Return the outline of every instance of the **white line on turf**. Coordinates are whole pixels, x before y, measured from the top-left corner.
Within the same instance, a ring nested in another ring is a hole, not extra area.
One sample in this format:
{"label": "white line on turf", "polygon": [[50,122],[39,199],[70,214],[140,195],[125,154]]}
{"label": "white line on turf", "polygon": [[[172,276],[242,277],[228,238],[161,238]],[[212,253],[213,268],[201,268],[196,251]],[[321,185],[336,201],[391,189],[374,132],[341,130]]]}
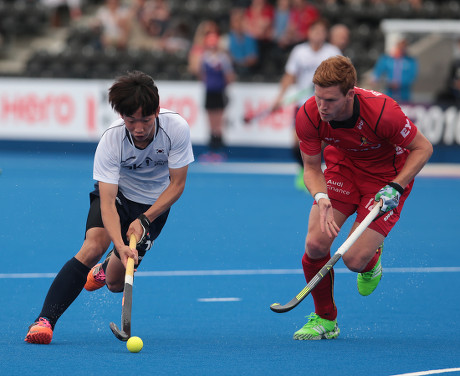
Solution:
{"label": "white line on turf", "polygon": [[[235,269],[233,270],[194,270],[160,271],[140,271],[135,274],[136,277],[176,277],[199,276],[229,276],[252,275],[292,275],[303,274],[303,269]],[[382,268],[385,273],[460,273],[460,267],[402,267],[400,268]],[[0,279],[7,279],[28,278],[32,279],[45,278],[54,278],[57,273],[0,273]],[[346,268],[338,268],[334,269],[336,273],[352,273]]]}
{"label": "white line on turf", "polygon": [[424,371],[411,373],[407,373],[395,375],[392,376],[420,376],[429,375],[446,373],[455,372],[460,372],[460,368],[451,368],[447,369],[443,369]]}
{"label": "white line on turf", "polygon": [[202,302],[236,302],[241,301],[241,298],[233,297],[226,297],[224,298],[201,298],[197,299],[197,301]]}

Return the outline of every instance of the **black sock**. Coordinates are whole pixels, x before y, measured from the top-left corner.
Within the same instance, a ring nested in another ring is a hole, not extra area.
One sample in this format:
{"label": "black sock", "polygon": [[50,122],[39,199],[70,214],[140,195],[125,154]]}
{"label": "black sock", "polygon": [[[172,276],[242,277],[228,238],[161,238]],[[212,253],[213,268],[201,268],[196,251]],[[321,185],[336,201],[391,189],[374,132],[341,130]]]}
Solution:
{"label": "black sock", "polygon": [[49,289],[46,297],[39,317],[47,317],[54,330],[54,327],[58,319],[73,302],[81,292],[86,282],[87,275],[90,269],[75,258],[72,258],[63,266],[55,278]]}

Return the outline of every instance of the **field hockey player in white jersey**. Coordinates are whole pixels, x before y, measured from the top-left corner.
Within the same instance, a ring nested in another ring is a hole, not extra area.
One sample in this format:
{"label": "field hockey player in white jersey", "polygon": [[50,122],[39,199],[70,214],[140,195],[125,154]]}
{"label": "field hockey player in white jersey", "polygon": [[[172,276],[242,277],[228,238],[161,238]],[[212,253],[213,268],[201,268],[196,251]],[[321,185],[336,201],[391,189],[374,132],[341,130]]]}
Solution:
{"label": "field hockey player in white jersey", "polygon": [[[194,159],[190,137],[189,125],[179,114],[160,108],[158,90],[152,78],[142,72],[134,71],[118,78],[109,89],[109,103],[120,116],[104,133],[100,140],[95,154],[93,176],[96,182],[94,191],[90,192],[90,206],[86,224],[85,238],[81,249],[60,270],[48,291],[41,312],[29,328],[25,341],[30,343],[47,344],[51,342],[56,322],[77,297],[84,287],[90,291],[106,286],[111,292],[122,292],[124,285],[125,269],[128,258],[132,256],[137,266],[160,233],[167,219],[171,207],[181,196],[185,188],[188,166]],[[129,249],[128,240],[132,233],[139,239],[135,250]],[[112,243],[114,247],[102,263],[96,265]]]}

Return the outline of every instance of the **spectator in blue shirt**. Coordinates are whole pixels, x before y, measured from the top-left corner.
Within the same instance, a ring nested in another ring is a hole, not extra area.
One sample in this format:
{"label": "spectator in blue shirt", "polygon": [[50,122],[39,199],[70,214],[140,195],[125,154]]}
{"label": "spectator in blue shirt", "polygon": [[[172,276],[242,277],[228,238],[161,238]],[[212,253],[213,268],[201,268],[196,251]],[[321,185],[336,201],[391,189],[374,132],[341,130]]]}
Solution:
{"label": "spectator in blue shirt", "polygon": [[230,31],[228,35],[228,49],[236,74],[241,77],[248,76],[254,71],[259,59],[257,41],[244,30],[244,9],[236,8],[231,11],[230,20]]}
{"label": "spectator in blue shirt", "polygon": [[291,28],[289,28],[289,20],[291,12],[291,7],[290,0],[277,0],[275,10],[273,30],[273,38],[275,43],[282,49],[289,48],[293,43],[293,37]]}
{"label": "spectator in blue shirt", "polygon": [[373,83],[382,83],[384,92],[398,102],[407,102],[411,101],[411,97],[412,85],[417,77],[418,69],[418,63],[416,59],[407,54],[407,41],[404,37],[397,42],[395,47],[390,54],[383,54],[378,60],[374,68],[373,75]]}

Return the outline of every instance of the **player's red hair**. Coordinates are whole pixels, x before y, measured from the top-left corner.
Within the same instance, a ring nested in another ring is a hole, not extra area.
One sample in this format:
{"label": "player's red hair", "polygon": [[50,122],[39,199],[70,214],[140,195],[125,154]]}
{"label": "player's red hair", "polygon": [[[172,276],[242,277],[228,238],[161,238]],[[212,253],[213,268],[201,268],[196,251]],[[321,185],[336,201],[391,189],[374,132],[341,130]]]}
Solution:
{"label": "player's red hair", "polygon": [[324,88],[338,85],[345,96],[351,88],[352,90],[357,83],[357,75],[356,70],[351,61],[348,57],[337,55],[338,56],[331,57],[323,61],[317,68],[313,77],[313,82],[314,84]]}

